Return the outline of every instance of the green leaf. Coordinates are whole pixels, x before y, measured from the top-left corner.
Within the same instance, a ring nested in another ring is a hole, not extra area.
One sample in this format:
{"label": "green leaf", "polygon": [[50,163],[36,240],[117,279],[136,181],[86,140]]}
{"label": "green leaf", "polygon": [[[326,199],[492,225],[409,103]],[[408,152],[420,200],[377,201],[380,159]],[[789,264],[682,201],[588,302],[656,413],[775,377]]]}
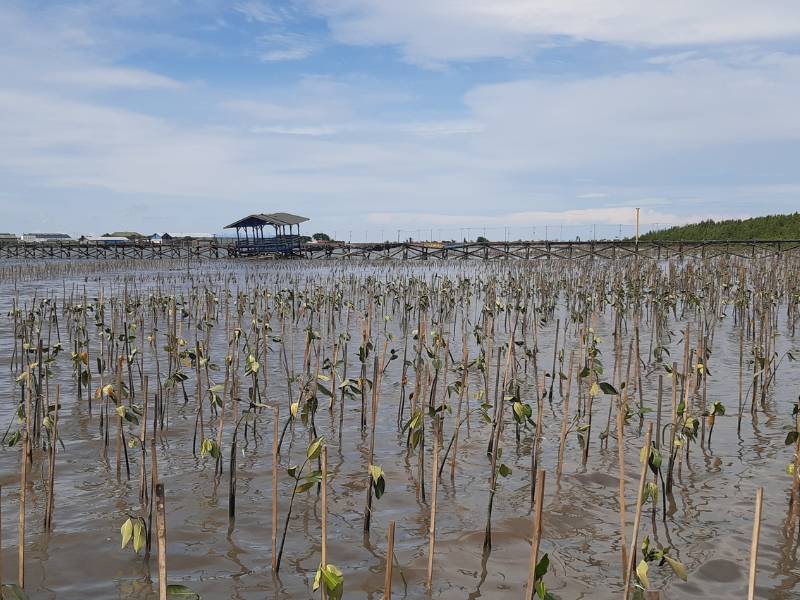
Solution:
{"label": "green leaf", "polygon": [[385,479],[383,475],[381,475],[374,484],[374,490],[376,499],[380,499],[383,494],[384,494],[385,490]]}
{"label": "green leaf", "polygon": [[539,580],[535,587],[536,595],[542,600],[549,600],[553,597],[547,593],[543,580]]}
{"label": "green leaf", "polygon": [[312,481],[305,481],[297,487],[297,493],[304,493],[313,487],[318,482]]}
{"label": "green leaf", "polygon": [[687,581],[688,577],[687,571],[684,565],[679,561],[668,556],[663,557],[672,569],[676,575],[684,581]]}
{"label": "green leaf", "polygon": [[123,524],[120,529],[122,540],[121,548],[124,549],[127,545],[132,537],[133,531],[133,523],[129,517]]}
{"label": "green leaf", "polygon": [[638,580],[644,589],[647,590],[649,587],[649,581],[647,576],[649,567],[645,560],[641,560],[636,568],[636,575]]}
{"label": "green leaf", "polygon": [[549,557],[546,552],[539,561],[535,567],[534,580],[537,581],[541,579],[545,575],[548,570],[549,566]]}
{"label": "green leaf", "polygon": [[505,464],[506,463],[504,463],[500,465],[499,469],[499,473],[503,478],[507,477],[512,474],[512,469]]}
{"label": "green leaf", "polygon": [[144,527],[143,523],[139,520],[137,520],[133,527],[133,549],[137,554],[144,546],[145,542]]}
{"label": "green leaf", "polygon": [[9,438],[7,443],[9,447],[12,447],[18,443],[21,438],[21,432],[18,430],[13,433]]}
{"label": "green leaf", "polygon": [[343,576],[340,570],[333,565],[329,564],[324,569],[320,569],[321,573],[321,578],[327,590],[329,599],[332,600],[341,600],[343,593]]}
{"label": "green leaf", "polygon": [[600,382],[599,384],[600,388],[604,394],[609,395],[619,395],[619,393],[614,386],[606,382]]}
{"label": "green leaf", "polygon": [[200,600],[201,596],[188,587],[180,584],[169,584],[167,587],[167,597],[170,598],[183,599],[196,600]]}
{"label": "green leaf", "polygon": [[788,431],[785,441],[785,445],[791,445],[797,442],[798,438],[799,436],[800,438],[800,433],[797,432],[799,431],[790,431],[789,433]]}
{"label": "green leaf", "polygon": [[313,460],[317,458],[320,454],[325,441],[323,437],[319,437],[310,444],[307,450],[307,456],[308,460]]}

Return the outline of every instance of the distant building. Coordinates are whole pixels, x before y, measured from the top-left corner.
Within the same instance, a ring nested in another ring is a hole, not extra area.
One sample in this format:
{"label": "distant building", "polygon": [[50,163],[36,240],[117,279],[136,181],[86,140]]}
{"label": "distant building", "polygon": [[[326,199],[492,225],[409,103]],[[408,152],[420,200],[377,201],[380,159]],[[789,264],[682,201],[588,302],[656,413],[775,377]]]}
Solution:
{"label": "distant building", "polygon": [[18,236],[14,234],[8,233],[0,233],[0,244],[12,244],[18,242],[19,240]]}
{"label": "distant building", "polygon": [[118,231],[103,235],[103,237],[122,237],[127,239],[131,241],[142,240],[146,239],[147,237],[137,232],[131,231]]}
{"label": "distant building", "polygon": [[68,234],[62,233],[24,233],[21,240],[28,242],[62,242],[71,241],[72,239]]}
{"label": "distant building", "polygon": [[130,239],[122,236],[82,236],[79,240],[82,244],[89,245],[95,245],[108,246],[128,244],[130,243]]}
{"label": "distant building", "polygon": [[[203,243],[210,243],[216,241],[216,236],[209,233],[187,232],[165,232],[160,235],[160,243],[165,244],[177,244],[198,242]],[[158,239],[153,238],[153,242],[158,242]]]}

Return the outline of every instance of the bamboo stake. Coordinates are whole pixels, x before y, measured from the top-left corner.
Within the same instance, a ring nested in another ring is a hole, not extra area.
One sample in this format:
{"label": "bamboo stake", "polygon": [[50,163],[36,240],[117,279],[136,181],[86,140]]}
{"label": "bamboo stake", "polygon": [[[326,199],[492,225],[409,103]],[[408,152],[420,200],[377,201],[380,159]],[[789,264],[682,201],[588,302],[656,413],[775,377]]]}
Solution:
{"label": "bamboo stake", "polygon": [[[433,560],[435,544],[435,525],[437,501],[438,481],[438,468],[432,468],[432,499],[430,516],[429,539],[429,550],[427,574],[427,588],[430,590],[432,583]],[[439,449],[438,437],[434,435],[433,465],[438,465]]]}
{"label": "bamboo stake", "polygon": [[628,563],[626,525],[625,478],[624,421],[622,411],[622,405],[618,403],[617,412],[617,452],[618,456],[619,498],[621,550],[623,573]]}
{"label": "bamboo stake", "polygon": [[532,545],[530,561],[529,575],[524,599],[528,600],[532,599],[535,591],[535,570],[538,563],[538,555],[541,538],[543,506],[544,491],[546,471],[539,470],[536,475],[537,482],[536,487],[535,510],[532,537]]}
{"label": "bamboo stake", "polygon": [[385,572],[384,591],[384,596],[383,600],[391,600],[392,592],[392,579],[393,569],[394,549],[395,527],[395,521],[391,520],[389,524],[387,546],[386,568]]}
{"label": "bamboo stake", "polygon": [[[23,440],[21,458],[20,493],[19,494],[19,514],[18,537],[18,583],[20,588],[24,588],[25,578],[25,567],[24,563],[25,557],[25,514],[28,467],[27,461],[28,449],[30,442],[28,436],[27,430],[23,430]],[[29,415],[26,415],[26,420],[29,420]]]}
{"label": "bamboo stake", "polygon": [[748,600],[753,600],[755,597],[755,589],[757,565],[758,548],[760,533],[763,498],[763,487],[759,487],[757,491],[756,497],[754,519],[751,545],[748,590]]}
{"label": "bamboo stake", "polygon": [[157,532],[159,583],[159,600],[167,600],[167,577],[166,554],[166,533],[165,510],[165,500],[164,485],[159,482],[156,486]]}
{"label": "bamboo stake", "polygon": [[2,594],[2,574],[3,570],[2,553],[2,486],[0,486],[0,594]]}
{"label": "bamboo stake", "polygon": [[46,510],[45,517],[45,527],[46,531],[52,531],[52,519],[54,507],[54,483],[55,469],[56,451],[58,436],[58,419],[60,396],[60,385],[56,385],[56,396],[54,414],[52,425],[52,437],[51,441],[49,466],[48,477],[48,489]]}
{"label": "bamboo stake", "polygon": [[[327,513],[328,509],[327,494],[327,459],[327,447],[322,447],[321,462],[321,475],[322,479],[321,484],[321,569],[324,571],[327,565]],[[321,596],[322,600],[326,600],[327,596],[327,589],[324,582],[320,585],[321,591]]]}
{"label": "bamboo stake", "polygon": [[277,500],[278,496],[277,485],[278,459],[279,433],[279,404],[274,407],[275,412],[274,421],[274,430],[272,454],[272,513],[271,527],[272,569],[274,573],[277,569],[277,544],[278,512]]}
{"label": "bamboo stake", "polygon": [[629,594],[632,570],[636,555],[636,550],[638,542],[638,535],[642,510],[642,504],[641,500],[643,493],[649,461],[653,426],[652,422],[649,422],[645,441],[644,452],[644,459],[641,468],[639,484],[636,499],[636,511],[627,564],[624,573],[624,594],[623,598],[627,600]]}
{"label": "bamboo stake", "polygon": [[556,477],[559,482],[562,473],[565,450],[569,413],[569,405],[573,370],[574,366],[574,350],[570,353],[568,370],[569,372],[563,405],[563,413],[560,436],[558,461]]}

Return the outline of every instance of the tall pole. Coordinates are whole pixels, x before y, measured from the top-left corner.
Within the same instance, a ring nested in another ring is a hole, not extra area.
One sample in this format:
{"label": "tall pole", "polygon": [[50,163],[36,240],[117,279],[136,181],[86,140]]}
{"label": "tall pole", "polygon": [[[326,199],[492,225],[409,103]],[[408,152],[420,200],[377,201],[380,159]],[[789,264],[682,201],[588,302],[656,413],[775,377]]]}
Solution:
{"label": "tall pole", "polygon": [[636,212],[636,244],[638,248],[639,237],[640,235],[640,208],[637,207],[635,210]]}

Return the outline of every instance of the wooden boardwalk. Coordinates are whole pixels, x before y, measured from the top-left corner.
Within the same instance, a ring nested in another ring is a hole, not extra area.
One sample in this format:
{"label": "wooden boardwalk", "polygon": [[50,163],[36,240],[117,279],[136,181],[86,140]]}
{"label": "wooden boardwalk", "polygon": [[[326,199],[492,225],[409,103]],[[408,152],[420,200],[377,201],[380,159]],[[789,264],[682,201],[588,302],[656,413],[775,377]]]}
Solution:
{"label": "wooden boardwalk", "polygon": [[550,241],[474,242],[447,244],[419,242],[372,244],[306,244],[290,255],[274,254],[247,258],[240,256],[235,245],[210,243],[180,244],[155,244],[135,242],[107,246],[57,242],[49,243],[14,243],[0,245],[0,259],[38,260],[57,259],[78,260],[149,259],[224,259],[299,258],[325,260],[483,260],[602,259],[611,260],[634,256],[658,260],[679,256],[683,257],[708,258],[725,255],[752,258],[800,251],[800,240],[769,241],[764,240],[716,241],[643,241],[613,240],[609,241]]}

